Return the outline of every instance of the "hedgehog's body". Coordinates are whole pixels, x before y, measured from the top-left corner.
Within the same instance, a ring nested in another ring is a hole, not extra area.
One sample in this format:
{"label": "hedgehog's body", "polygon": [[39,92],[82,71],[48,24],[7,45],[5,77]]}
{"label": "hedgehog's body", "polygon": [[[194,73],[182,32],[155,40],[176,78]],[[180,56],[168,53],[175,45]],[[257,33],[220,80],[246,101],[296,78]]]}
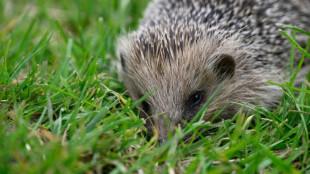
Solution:
{"label": "hedgehog's body", "polygon": [[[164,139],[169,129],[173,132],[173,128],[183,120],[190,121],[197,112],[219,86],[224,83],[223,88],[208,108],[205,116],[206,120],[210,119],[216,112],[227,106],[221,114],[221,118],[230,118],[240,109],[240,105],[231,103],[245,103],[251,106],[259,105],[269,108],[274,107],[281,97],[281,88],[265,83],[265,81],[280,81],[276,74],[282,75],[288,61],[290,44],[277,30],[276,23],[292,24],[310,30],[310,14],[306,7],[310,2],[306,0],[296,0],[291,2],[284,0],[268,0],[262,1],[252,0],[155,0],[149,4],[138,30],[121,39],[118,46],[118,53],[121,60],[121,67],[120,74],[132,98],[136,100],[152,90],[157,89],[141,106],[147,116],[163,113],[162,115],[149,119],[149,128],[152,124],[159,133],[159,139]],[[300,42],[304,42],[301,37]],[[169,119],[164,119],[165,115]]]}

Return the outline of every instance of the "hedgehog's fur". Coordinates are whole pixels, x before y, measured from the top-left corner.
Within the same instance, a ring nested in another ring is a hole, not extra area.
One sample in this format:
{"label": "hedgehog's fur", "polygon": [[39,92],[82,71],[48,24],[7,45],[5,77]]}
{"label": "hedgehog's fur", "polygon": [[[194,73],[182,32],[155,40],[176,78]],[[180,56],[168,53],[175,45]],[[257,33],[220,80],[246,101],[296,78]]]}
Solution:
{"label": "hedgehog's fur", "polygon": [[[180,124],[182,120],[190,121],[219,86],[224,82],[224,86],[208,108],[205,117],[209,121],[216,112],[227,106],[219,118],[230,118],[240,109],[240,105],[234,103],[247,104],[252,107],[259,105],[271,109],[279,102],[282,93],[279,87],[264,82],[267,81],[280,82],[278,74],[283,77],[289,57],[290,42],[278,32],[277,23],[293,24],[305,29],[310,29],[310,14],[308,10],[310,6],[308,0],[219,0],[154,0],[147,8],[138,30],[120,38],[117,47],[117,52],[120,59],[119,74],[128,90],[131,97],[136,100],[154,89],[155,91],[141,106],[143,116],[161,115],[147,119],[147,126],[150,131],[152,126],[158,133],[159,139],[166,139],[168,130],[173,131],[174,127]],[[189,107],[187,102],[191,95],[195,94],[198,90],[202,97],[200,103],[194,107]],[[302,45],[308,41],[297,37]],[[309,66],[304,65],[303,70],[309,70]]]}

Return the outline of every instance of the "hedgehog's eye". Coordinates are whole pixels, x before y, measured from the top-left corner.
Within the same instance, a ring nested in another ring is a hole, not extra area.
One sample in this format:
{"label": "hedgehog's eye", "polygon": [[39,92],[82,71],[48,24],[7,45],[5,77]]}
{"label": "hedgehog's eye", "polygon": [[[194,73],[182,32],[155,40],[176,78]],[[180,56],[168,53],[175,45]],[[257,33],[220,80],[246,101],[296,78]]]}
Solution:
{"label": "hedgehog's eye", "polygon": [[200,104],[202,100],[202,94],[201,92],[197,92],[193,94],[193,96],[192,94],[188,100],[188,104],[191,108],[196,106]]}
{"label": "hedgehog's eye", "polygon": [[120,59],[121,65],[124,70],[125,72],[126,70],[126,65],[125,58],[125,54],[123,53],[120,54]]}
{"label": "hedgehog's eye", "polygon": [[142,104],[143,111],[148,114],[149,114],[150,108],[150,106],[148,102],[147,101],[143,101]]}

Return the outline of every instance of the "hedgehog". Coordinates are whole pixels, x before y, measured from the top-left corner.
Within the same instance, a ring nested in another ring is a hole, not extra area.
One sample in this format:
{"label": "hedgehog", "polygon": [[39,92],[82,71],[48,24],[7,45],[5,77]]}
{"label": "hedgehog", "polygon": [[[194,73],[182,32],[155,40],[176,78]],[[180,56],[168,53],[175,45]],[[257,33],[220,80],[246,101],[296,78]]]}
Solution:
{"label": "hedgehog", "polygon": [[[184,126],[184,121],[190,122],[219,87],[221,89],[209,105],[203,117],[205,121],[209,121],[219,112],[218,120],[231,118],[245,105],[252,107],[260,106],[270,109],[275,108],[283,94],[280,87],[266,83],[266,81],[281,82],[281,78],[285,78],[285,68],[290,56],[290,43],[278,30],[278,23],[295,25],[310,31],[310,1],[305,0],[163,0],[153,0],[148,5],[136,31],[121,36],[117,43],[117,55],[119,59],[118,74],[128,91],[131,98],[135,101],[152,91],[149,97],[140,104],[140,116],[146,120],[146,127],[149,133],[155,132],[158,137],[159,142],[165,142],[169,132],[173,134],[176,126]],[[302,45],[306,44],[307,38],[296,36],[297,41]],[[303,75],[309,71],[309,67],[305,64],[302,68]]]}

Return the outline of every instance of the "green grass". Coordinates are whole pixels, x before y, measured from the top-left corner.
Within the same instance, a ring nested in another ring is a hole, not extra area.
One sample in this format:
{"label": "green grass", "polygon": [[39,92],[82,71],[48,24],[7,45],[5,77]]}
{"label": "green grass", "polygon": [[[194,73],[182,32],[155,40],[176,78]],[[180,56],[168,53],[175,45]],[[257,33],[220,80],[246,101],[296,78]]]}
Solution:
{"label": "green grass", "polygon": [[[128,97],[123,86],[117,79],[114,48],[115,40],[120,33],[132,30],[136,27],[147,2],[141,0],[47,1],[17,1],[1,0],[0,5],[0,168],[0,173],[127,173],[171,173],[175,172],[188,173],[231,173],[235,171],[239,173],[310,173],[309,137],[310,119],[310,87],[309,82],[298,89],[292,86],[296,77],[295,73],[300,67],[290,68],[291,79],[280,84],[284,92],[284,97],[280,106],[274,111],[269,111],[263,108],[255,108],[253,115],[247,115],[240,112],[231,119],[216,123],[200,121],[190,125],[184,130],[176,129],[176,135],[172,137],[164,145],[159,146],[155,138],[147,139],[143,122],[139,117],[135,108],[137,104]],[[287,35],[293,44],[292,54],[300,50],[305,54],[301,60],[310,58],[308,52],[295,43],[292,36]],[[200,137],[199,141],[184,143],[181,138],[191,132]],[[293,30],[295,34],[303,34],[308,38],[310,33],[291,26],[284,26],[284,31]]]}

